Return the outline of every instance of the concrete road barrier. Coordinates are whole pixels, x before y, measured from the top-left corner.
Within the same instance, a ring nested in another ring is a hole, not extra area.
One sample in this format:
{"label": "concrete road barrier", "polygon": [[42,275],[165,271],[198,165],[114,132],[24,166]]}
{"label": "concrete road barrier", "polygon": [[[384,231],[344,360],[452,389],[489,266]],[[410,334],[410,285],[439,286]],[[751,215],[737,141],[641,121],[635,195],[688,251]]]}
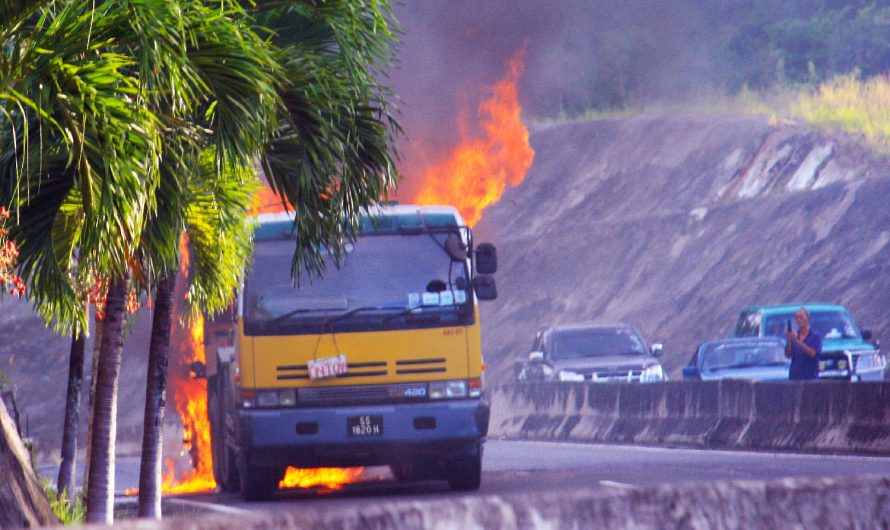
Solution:
{"label": "concrete road barrier", "polygon": [[546,383],[498,386],[489,390],[492,410],[489,436],[519,439],[555,440],[726,448],[890,455],[890,383],[851,383],[837,381],[756,383],[745,381],[726,380],[706,382],[681,381],[652,384],[587,384]]}
{"label": "concrete road barrier", "polygon": [[115,528],[144,530],[177,529],[210,530],[237,528],[245,530],[290,529],[339,530],[366,529],[384,530],[441,529],[584,529],[595,528],[628,529],[650,528],[665,529],[729,529],[742,528],[825,529],[890,528],[890,478],[857,477],[845,479],[806,479],[767,481],[741,481],[652,486],[641,488],[598,488],[578,491],[490,496],[468,495],[437,500],[383,501],[372,507],[338,509],[327,511],[304,502],[287,510],[241,517],[216,515],[202,518],[172,518],[161,521],[116,521]]}

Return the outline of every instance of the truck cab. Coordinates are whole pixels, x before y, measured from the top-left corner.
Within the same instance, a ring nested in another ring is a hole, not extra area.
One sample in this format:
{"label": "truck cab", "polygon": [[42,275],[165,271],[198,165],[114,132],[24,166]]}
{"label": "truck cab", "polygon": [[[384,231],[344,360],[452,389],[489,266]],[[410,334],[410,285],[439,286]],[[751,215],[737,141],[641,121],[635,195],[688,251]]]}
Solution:
{"label": "truck cab", "polygon": [[231,317],[227,342],[225,326],[208,325],[220,342],[208,351],[208,395],[216,480],[227,489],[240,489],[247,500],[263,498],[274,492],[288,465],[299,468],[389,465],[397,479],[446,479],[453,489],[478,489],[481,478],[482,447],[488,430],[489,406],[483,396],[480,321],[477,301],[495,298],[496,251],[492,245],[474,245],[471,232],[453,207],[390,206],[367,212],[341,263],[326,254],[326,269],[322,277],[291,277],[294,246],[293,218],[282,213],[258,217],[253,258]]}

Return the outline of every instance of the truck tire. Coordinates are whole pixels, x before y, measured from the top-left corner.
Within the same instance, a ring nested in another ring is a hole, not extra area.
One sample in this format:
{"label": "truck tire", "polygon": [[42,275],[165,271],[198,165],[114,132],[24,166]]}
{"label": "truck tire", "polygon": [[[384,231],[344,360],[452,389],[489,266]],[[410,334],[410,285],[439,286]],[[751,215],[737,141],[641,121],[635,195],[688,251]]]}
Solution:
{"label": "truck tire", "polygon": [[[230,363],[224,363],[217,361],[217,374],[208,378],[208,415],[211,422],[211,442],[214,478],[218,485],[225,491],[236,492],[240,490],[240,480],[238,472],[238,465],[234,450],[229,446],[227,428],[226,423],[228,412],[234,408],[234,402],[228,382],[231,367]],[[209,401],[212,395],[214,401]]]}
{"label": "truck tire", "polygon": [[410,482],[424,479],[421,473],[416,464],[404,463],[394,464],[389,465],[390,471],[397,482]]}
{"label": "truck tire", "polygon": [[269,499],[274,494],[283,475],[283,470],[276,468],[271,468],[252,466],[247,465],[242,457],[239,461],[240,486],[242,497],[247,501],[256,501]]}
{"label": "truck tire", "polygon": [[210,437],[214,479],[219,486],[226,490],[223,477],[224,473],[223,463],[225,443],[223,436],[222,420],[220,414],[220,408],[218,388],[218,375],[213,375],[208,377],[207,382],[207,402],[208,420],[210,424]]}
{"label": "truck tire", "polygon": [[447,471],[447,478],[449,486],[452,490],[459,491],[471,491],[478,490],[481,484],[481,469],[482,455],[481,450],[476,455],[470,456],[471,455],[457,457],[451,462]]}

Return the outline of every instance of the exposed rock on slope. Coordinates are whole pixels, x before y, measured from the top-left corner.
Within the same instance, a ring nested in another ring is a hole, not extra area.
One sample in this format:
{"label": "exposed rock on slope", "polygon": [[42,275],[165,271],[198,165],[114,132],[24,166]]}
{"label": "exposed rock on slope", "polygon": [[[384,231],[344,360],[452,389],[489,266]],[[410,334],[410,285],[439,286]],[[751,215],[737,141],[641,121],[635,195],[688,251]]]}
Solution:
{"label": "exposed rock on slope", "polygon": [[499,246],[498,300],[483,305],[483,339],[492,382],[512,377],[512,357],[527,354],[535,329],[554,323],[628,321],[636,324],[651,341],[665,342],[664,364],[674,372],[687,362],[698,342],[731,334],[739,309],[748,304],[824,300],[847,305],[862,326],[873,328],[877,337],[890,338],[890,166],[851,138],[818,134],[793,125],[773,126],[758,118],[725,118],[662,117],[608,120],[539,128],[531,133],[536,162],[523,183],[486,211],[477,229],[477,241],[491,240]]}

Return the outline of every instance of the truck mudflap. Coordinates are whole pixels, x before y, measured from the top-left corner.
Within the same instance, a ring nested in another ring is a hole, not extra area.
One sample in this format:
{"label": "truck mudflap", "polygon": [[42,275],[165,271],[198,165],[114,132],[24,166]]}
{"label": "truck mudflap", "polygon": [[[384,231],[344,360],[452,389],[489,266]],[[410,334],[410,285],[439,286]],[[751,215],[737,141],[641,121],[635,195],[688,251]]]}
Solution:
{"label": "truck mudflap", "polygon": [[239,410],[239,450],[250,464],[259,466],[334,467],[381,465],[402,461],[407,456],[455,457],[477,455],[488,430],[490,408],[486,400],[468,399],[394,406],[384,405],[326,408],[263,409]]}

